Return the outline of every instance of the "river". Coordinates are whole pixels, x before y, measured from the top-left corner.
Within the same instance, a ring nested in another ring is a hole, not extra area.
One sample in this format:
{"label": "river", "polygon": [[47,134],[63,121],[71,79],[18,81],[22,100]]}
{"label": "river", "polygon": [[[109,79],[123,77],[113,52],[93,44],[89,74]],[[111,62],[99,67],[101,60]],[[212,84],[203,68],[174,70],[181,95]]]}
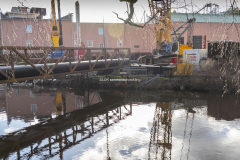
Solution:
{"label": "river", "polygon": [[183,93],[171,91],[143,91],[109,90],[95,90],[75,88],[56,88],[33,86],[11,86],[10,88],[0,87],[0,159],[43,159],[104,160],[118,160],[127,159],[131,160],[154,159],[189,159],[193,160],[206,159],[210,160],[219,159],[238,159],[240,155],[239,149],[240,145],[240,104],[237,100],[237,95],[224,95],[212,93],[187,92]]}

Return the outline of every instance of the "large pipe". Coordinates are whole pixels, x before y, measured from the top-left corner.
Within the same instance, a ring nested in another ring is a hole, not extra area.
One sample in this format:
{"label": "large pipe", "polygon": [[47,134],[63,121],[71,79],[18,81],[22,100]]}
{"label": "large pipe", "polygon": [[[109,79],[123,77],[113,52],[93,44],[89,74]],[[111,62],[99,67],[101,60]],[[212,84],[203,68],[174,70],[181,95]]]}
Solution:
{"label": "large pipe", "polygon": [[[40,73],[30,65],[16,65],[18,66],[14,66],[15,79],[16,78],[24,78],[31,77],[40,76]],[[59,63],[54,69],[52,73],[54,76],[54,74],[65,73],[70,73],[69,62],[64,62],[66,63]],[[83,61],[76,67],[75,71],[79,71],[90,70],[89,67],[89,61]],[[0,67],[0,70],[7,74],[7,75],[11,76],[11,66],[2,66],[4,67]],[[98,61],[95,66],[94,69],[105,68],[105,60],[98,60]],[[115,67],[119,65],[118,63],[118,59],[113,59],[109,66],[110,67]],[[36,67],[43,72],[44,72],[44,64],[37,64]],[[128,65],[129,63],[129,62],[128,58],[125,58],[124,63],[123,61],[122,66],[124,65]],[[48,63],[47,66],[48,69],[50,69],[56,64],[54,63]],[[7,79],[4,75],[0,74],[0,80],[7,80]],[[72,62],[72,68],[74,68],[77,63],[78,62]],[[96,61],[97,60],[92,60],[91,62],[91,66],[93,66]],[[107,61],[108,63],[112,60],[108,59]]]}

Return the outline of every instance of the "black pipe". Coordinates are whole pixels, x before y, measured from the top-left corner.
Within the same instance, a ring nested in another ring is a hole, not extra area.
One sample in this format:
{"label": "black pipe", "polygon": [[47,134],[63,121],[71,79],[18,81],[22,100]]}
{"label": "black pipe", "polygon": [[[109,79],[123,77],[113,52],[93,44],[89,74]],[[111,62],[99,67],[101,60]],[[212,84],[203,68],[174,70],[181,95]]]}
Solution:
{"label": "black pipe", "polygon": [[[40,76],[40,73],[30,65],[15,65],[14,68],[15,78],[25,78],[29,77]],[[63,63],[59,63],[53,70],[52,74],[66,73],[70,73],[69,62],[65,62]],[[89,67],[89,61],[83,61],[76,67],[75,71],[79,71],[90,70]],[[105,67],[105,60],[98,60],[98,61],[94,67],[94,69],[106,68]],[[2,66],[0,69],[2,71],[11,77],[11,66]],[[118,66],[118,59],[113,59],[109,67],[114,67]],[[40,70],[43,72],[44,72],[44,64],[36,64],[35,66]],[[54,63],[48,63],[47,66],[48,71],[56,64]],[[123,67],[123,65],[127,65],[129,64],[129,60],[126,58],[122,64]],[[7,80],[7,76],[6,78],[4,75],[0,74],[0,80]],[[77,64],[77,62],[72,62],[72,68],[74,68]],[[93,66],[96,61],[97,60],[92,60],[91,62],[91,66]],[[106,61],[109,63],[110,62],[110,58]]]}

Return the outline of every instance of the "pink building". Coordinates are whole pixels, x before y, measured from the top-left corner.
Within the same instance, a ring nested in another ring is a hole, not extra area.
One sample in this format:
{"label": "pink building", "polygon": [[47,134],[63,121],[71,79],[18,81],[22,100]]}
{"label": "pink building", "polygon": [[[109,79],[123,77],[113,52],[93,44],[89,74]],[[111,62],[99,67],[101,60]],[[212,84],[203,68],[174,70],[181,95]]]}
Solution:
{"label": "pink building", "polygon": [[[131,48],[131,53],[139,53],[141,54],[152,53],[152,50],[156,48],[155,32],[154,31],[153,24],[147,24],[144,28],[140,28],[121,23],[80,23],[81,33],[81,42],[83,42],[85,46],[91,48],[91,47],[122,48],[120,47]],[[5,46],[51,46],[52,44],[50,36],[51,30],[51,20],[47,19],[26,18],[22,19],[18,19],[2,17],[1,22],[1,34],[0,45]],[[206,36],[206,43],[213,41],[230,41],[228,40],[236,41],[240,38],[237,29],[240,22],[240,16],[235,15],[235,21],[234,26],[232,23],[233,17],[230,15],[194,14],[196,15],[189,14],[189,19],[193,15],[196,19],[196,21],[193,28],[194,44],[202,43],[202,36]],[[72,22],[72,15],[66,15],[68,16],[62,17],[63,45],[67,47],[73,47],[77,42],[76,23]],[[172,30],[175,29],[188,20],[186,14],[178,13],[172,13]],[[187,43],[187,33],[184,33],[181,39],[181,43]]]}

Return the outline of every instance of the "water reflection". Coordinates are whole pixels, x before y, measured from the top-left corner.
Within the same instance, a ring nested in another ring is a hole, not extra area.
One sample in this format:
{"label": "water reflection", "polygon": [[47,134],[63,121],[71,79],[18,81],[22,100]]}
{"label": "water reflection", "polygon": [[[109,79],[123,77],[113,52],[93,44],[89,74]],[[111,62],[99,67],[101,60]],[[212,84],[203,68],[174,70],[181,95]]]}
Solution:
{"label": "water reflection", "polygon": [[[17,159],[27,159],[40,152],[48,150],[48,154],[43,154],[41,153],[44,158],[50,158],[59,155],[62,160],[62,153],[67,149],[74,145],[75,145],[88,138],[107,127],[117,122],[131,114],[131,106],[127,107],[123,104],[123,98],[118,96],[101,94],[102,96],[97,92],[86,92],[82,95],[74,95],[74,93],[55,92],[41,93],[42,95],[34,94],[33,90],[19,88],[15,88],[13,93],[11,90],[6,97],[7,105],[7,122],[9,126],[12,119],[24,120],[25,123],[32,122],[31,126],[15,131],[10,132],[6,135],[1,137],[1,148],[0,158],[7,158],[10,153],[17,152]],[[49,142],[40,147],[39,144],[46,140]],[[22,153],[26,147],[31,151],[27,153]],[[36,141],[38,145],[34,147]],[[57,149],[56,148],[56,144],[58,144]],[[102,100],[103,98],[108,100]],[[14,154],[10,156],[14,156]]]}
{"label": "water reflection", "polygon": [[[240,156],[236,149],[239,145],[236,142],[240,140],[236,135],[240,133],[239,119],[239,102],[236,102],[236,97],[230,95],[223,98],[219,95],[213,94],[165,92],[141,91],[118,91],[108,90],[89,91],[78,89],[37,88],[15,87],[8,90],[2,89],[0,93],[0,158],[5,159],[112,159],[219,159],[230,159]],[[225,154],[229,151],[235,154]]]}

